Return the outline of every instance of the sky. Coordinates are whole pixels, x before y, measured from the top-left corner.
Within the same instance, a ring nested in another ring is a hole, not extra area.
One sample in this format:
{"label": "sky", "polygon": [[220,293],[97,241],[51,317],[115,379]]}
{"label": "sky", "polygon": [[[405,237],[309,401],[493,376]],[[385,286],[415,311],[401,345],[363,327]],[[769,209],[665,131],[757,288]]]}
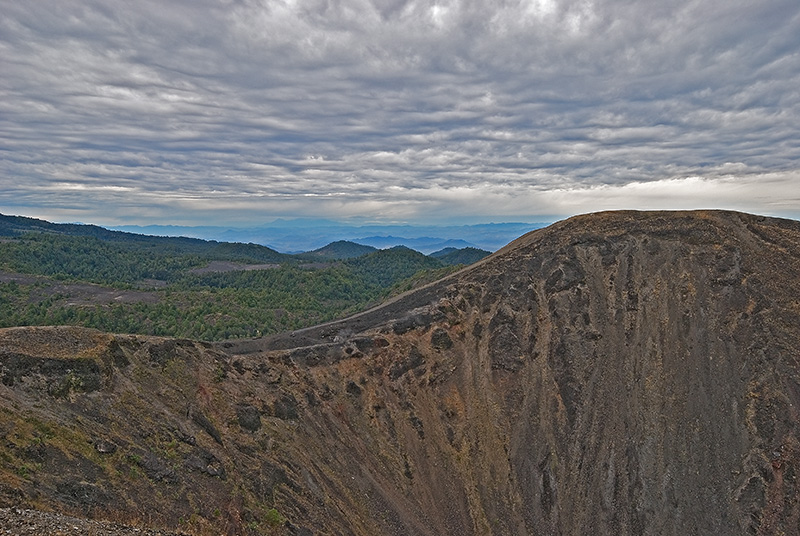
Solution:
{"label": "sky", "polygon": [[522,0],[518,1],[316,0],[35,0],[0,0],[0,212],[60,221],[105,224],[254,225],[280,218],[325,218],[338,221],[441,224],[549,220],[598,210],[724,208],[800,219],[800,3],[796,0]]}

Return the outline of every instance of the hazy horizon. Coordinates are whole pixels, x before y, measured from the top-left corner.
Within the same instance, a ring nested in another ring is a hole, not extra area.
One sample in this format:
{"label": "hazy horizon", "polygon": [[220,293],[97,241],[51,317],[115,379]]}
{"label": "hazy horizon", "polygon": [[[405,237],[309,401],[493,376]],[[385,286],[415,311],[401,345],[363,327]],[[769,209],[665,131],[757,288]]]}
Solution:
{"label": "hazy horizon", "polygon": [[[195,238],[225,242],[254,243],[270,247],[282,253],[295,253],[315,250],[334,242],[344,240],[383,249],[397,245],[403,245],[427,254],[449,247],[461,248],[472,247],[494,251],[529,231],[547,226],[553,222],[507,222],[461,225],[387,224],[353,223],[305,218],[296,220],[282,219],[258,225],[240,227],[228,226],[189,226],[152,224],[148,225],[107,225],[91,222],[49,222],[59,224],[95,225],[106,229],[147,235]],[[5,214],[0,212],[4,216],[27,216],[19,214]]]}

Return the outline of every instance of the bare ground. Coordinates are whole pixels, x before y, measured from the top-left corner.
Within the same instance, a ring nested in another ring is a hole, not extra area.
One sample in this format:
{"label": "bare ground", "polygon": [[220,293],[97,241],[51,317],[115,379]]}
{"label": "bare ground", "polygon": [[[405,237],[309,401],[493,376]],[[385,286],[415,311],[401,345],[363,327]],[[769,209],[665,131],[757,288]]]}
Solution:
{"label": "bare ground", "polygon": [[100,521],[89,520],[48,512],[17,508],[0,508],[0,534],[17,536],[30,535],[71,536],[176,536],[182,533],[148,529]]}
{"label": "bare ground", "polygon": [[[96,284],[86,283],[68,283],[56,281],[46,277],[9,272],[0,272],[0,283],[15,282],[22,285],[41,285],[32,296],[36,299],[43,299],[53,295],[62,296],[67,306],[95,305],[107,305],[117,303],[157,303],[160,298],[157,292],[145,290],[117,289]],[[153,287],[160,286],[158,281],[150,281],[146,286]]]}

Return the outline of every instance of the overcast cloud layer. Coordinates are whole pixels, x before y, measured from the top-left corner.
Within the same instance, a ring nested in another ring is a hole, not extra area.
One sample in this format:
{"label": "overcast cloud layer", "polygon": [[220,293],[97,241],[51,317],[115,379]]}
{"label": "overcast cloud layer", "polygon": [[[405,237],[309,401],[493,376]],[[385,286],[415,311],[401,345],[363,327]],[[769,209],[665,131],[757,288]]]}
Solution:
{"label": "overcast cloud layer", "polygon": [[294,216],[344,218],[356,216],[374,221],[527,221],[611,208],[730,208],[800,218],[800,4],[795,0],[619,0],[425,1],[407,0],[194,0],[146,1],[0,0],[0,212],[67,221],[102,223],[244,224]]}

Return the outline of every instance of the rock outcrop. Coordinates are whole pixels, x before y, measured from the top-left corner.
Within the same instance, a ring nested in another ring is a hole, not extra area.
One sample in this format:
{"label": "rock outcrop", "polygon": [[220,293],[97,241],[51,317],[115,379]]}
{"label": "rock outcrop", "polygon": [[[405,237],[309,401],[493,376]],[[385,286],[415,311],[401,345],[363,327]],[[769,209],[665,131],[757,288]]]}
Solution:
{"label": "rock outcrop", "polygon": [[612,212],[577,217],[528,234],[478,264],[349,319],[270,338],[218,344],[105,334],[71,328],[20,328],[0,331],[0,503],[207,533],[474,535],[571,534],[800,534],[800,222],[709,210],[704,212]]}

